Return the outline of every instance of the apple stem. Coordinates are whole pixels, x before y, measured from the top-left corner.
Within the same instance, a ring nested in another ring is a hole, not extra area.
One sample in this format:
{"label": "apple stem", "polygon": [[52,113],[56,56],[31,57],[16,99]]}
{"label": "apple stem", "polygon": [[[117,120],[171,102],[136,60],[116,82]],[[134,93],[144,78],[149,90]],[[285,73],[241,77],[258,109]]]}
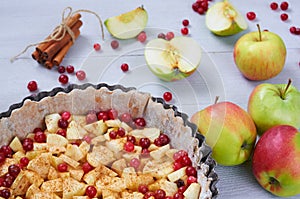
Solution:
{"label": "apple stem", "polygon": [[284,99],[285,99],[285,98],[287,91],[289,88],[292,82],[292,81],[289,77],[288,82],[285,88],[281,94],[281,98]]}
{"label": "apple stem", "polygon": [[217,104],[219,100],[219,96],[216,96],[215,99],[214,104]]}
{"label": "apple stem", "polygon": [[257,26],[259,34],[259,41],[262,41],[261,30],[259,24],[257,24]]}

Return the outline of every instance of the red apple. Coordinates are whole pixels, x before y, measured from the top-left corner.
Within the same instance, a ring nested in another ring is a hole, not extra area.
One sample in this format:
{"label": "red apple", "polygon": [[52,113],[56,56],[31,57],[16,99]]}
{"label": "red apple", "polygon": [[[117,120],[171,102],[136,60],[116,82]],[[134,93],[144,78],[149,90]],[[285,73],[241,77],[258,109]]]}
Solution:
{"label": "red apple", "polygon": [[300,132],[295,127],[288,125],[278,125],[271,128],[264,133],[257,143],[254,151],[253,158],[252,167],[254,176],[262,187],[273,194],[279,196],[283,197],[294,196],[300,193]]}

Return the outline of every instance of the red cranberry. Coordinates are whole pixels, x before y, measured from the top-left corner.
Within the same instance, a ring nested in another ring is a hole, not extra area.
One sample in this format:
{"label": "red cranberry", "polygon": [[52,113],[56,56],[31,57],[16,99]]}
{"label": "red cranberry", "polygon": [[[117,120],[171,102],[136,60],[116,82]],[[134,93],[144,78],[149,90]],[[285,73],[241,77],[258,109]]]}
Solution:
{"label": "red cranberry", "polygon": [[150,146],[151,142],[149,138],[141,138],[139,141],[139,145],[144,149],[146,149]]}
{"label": "red cranberry", "polygon": [[192,164],[192,163],[191,159],[187,156],[183,156],[182,158],[182,162],[183,166],[191,166]]}
{"label": "red cranberry", "polygon": [[5,174],[3,183],[2,183],[4,187],[8,187],[7,188],[11,187],[11,186],[13,183],[15,179],[11,174],[7,173],[8,174]]}
{"label": "red cranberry", "polygon": [[159,33],[157,37],[158,38],[165,39],[165,37],[166,37],[164,33]]}
{"label": "red cranberry", "polygon": [[122,65],[121,63],[121,69],[123,72],[127,72],[129,69],[129,67],[127,63],[123,63]]}
{"label": "red cranberry", "polygon": [[165,191],[161,189],[157,189],[155,192],[155,199],[164,199],[166,195],[166,192]]}
{"label": "red cranberry", "polygon": [[291,28],[289,29],[292,34],[295,34],[296,32],[296,27],[295,26],[291,26],[293,27],[289,27]]}
{"label": "red cranberry", "polygon": [[137,127],[145,127],[146,126],[146,122],[144,118],[138,118],[134,119],[134,122]]}
{"label": "red cranberry", "polygon": [[6,155],[2,152],[0,152],[0,164],[4,162],[6,159]]}
{"label": "red cranberry", "polygon": [[45,143],[46,141],[46,134],[43,132],[37,132],[36,134],[35,132],[34,139],[35,141],[39,143]]}
{"label": "red cranberry", "polygon": [[147,185],[142,184],[138,186],[138,191],[143,194],[147,193],[149,190],[147,186]]}
{"label": "red cranberry", "polygon": [[248,12],[246,15],[247,18],[251,21],[255,19],[256,18],[256,14],[255,13],[251,11],[252,12]]}
{"label": "red cranberry", "polygon": [[193,183],[197,182],[197,178],[193,176],[189,176],[187,179],[187,185],[189,185]]}
{"label": "red cranberry", "polygon": [[132,120],[131,114],[129,113],[124,113],[120,116],[120,120],[126,123],[130,123]]}
{"label": "red cranberry", "polygon": [[148,199],[153,196],[154,197],[155,197],[155,193],[150,191],[146,192],[144,195],[144,199]]}
{"label": "red cranberry", "polygon": [[67,73],[71,73],[70,74],[74,72],[75,68],[74,70],[74,66],[70,65],[69,64],[66,68]]}
{"label": "red cranberry", "polygon": [[173,197],[171,196],[166,196],[165,199],[173,199]]}
{"label": "red cranberry", "polygon": [[64,172],[68,171],[68,167],[67,163],[61,163],[57,166],[57,170],[60,172]]}
{"label": "red cranberry", "polygon": [[183,194],[187,188],[187,186],[182,186],[178,188],[178,193],[179,193]]}
{"label": "red cranberry", "polygon": [[128,140],[124,145],[124,150],[127,152],[133,152],[134,150],[134,144],[132,142],[128,142]]}
{"label": "red cranberry", "polygon": [[113,120],[118,118],[118,111],[114,109],[110,109],[107,111],[109,119]]}
{"label": "red cranberry", "polygon": [[86,77],[86,73],[82,70],[80,70],[76,72],[76,76],[79,81],[81,81],[85,79]]}
{"label": "red cranberry", "polygon": [[89,135],[84,135],[82,139],[89,144],[91,143],[92,139],[93,138]]}
{"label": "red cranberry", "polygon": [[188,19],[184,19],[182,22],[183,26],[188,26],[189,24],[189,20]]}
{"label": "red cranberry", "polygon": [[140,161],[138,158],[133,158],[134,159],[131,159],[129,164],[131,165],[129,166],[136,168],[134,169],[138,169],[138,167],[139,167],[141,162]]}
{"label": "red cranberry", "polygon": [[96,51],[100,51],[101,49],[101,45],[99,43],[95,43],[93,46],[94,50]]}
{"label": "red cranberry", "polygon": [[280,17],[282,21],[286,21],[288,18],[288,14],[284,13],[283,12],[280,16]]}
{"label": "red cranberry", "polygon": [[175,171],[181,169],[183,167],[181,163],[182,162],[176,161],[173,163],[173,168]]}
{"label": "red cranberry", "polygon": [[187,152],[183,150],[181,150],[177,151],[175,154],[174,152],[173,159],[176,161],[180,159],[185,156],[188,156],[188,153]]}
{"label": "red cranberry", "polygon": [[178,193],[178,192],[174,194],[173,199],[184,199],[184,195],[182,193]]}
{"label": "red cranberry", "polygon": [[162,146],[163,146],[162,141],[161,139],[157,138],[154,140],[154,144],[159,147]]}
{"label": "red cranberry", "polygon": [[5,188],[1,190],[0,191],[0,196],[6,199],[10,198],[11,194],[9,189]]}
{"label": "red cranberry", "polygon": [[283,11],[287,10],[289,5],[288,2],[285,1],[281,3],[280,6],[281,10],[285,10]]}
{"label": "red cranberry", "polygon": [[92,167],[88,162],[86,162],[82,164],[82,169],[85,174],[94,169],[93,165]]}
{"label": "red cranberry", "polygon": [[59,66],[57,70],[58,70],[58,72],[62,74],[63,72],[64,74],[66,70],[64,66]]}
{"label": "red cranberry", "polygon": [[120,128],[122,127],[118,128],[117,133],[119,137],[124,137],[126,133],[124,128]]}
{"label": "red cranberry", "polygon": [[40,128],[35,128],[33,131],[34,134],[38,132],[42,132],[44,131]]}
{"label": "red cranberry", "polygon": [[97,188],[96,190],[95,186],[90,185],[86,188],[85,195],[86,195],[90,198],[94,198],[95,197],[97,193]]}
{"label": "red cranberry", "polygon": [[66,129],[68,127],[69,123],[67,120],[59,119],[58,122],[58,127],[63,128],[61,129]]}
{"label": "red cranberry", "polygon": [[118,134],[116,130],[113,130],[109,132],[109,137],[112,139],[116,139]]}
{"label": "red cranberry", "polygon": [[172,100],[172,93],[167,91],[168,92],[164,92],[163,96],[164,100],[168,102]]}
{"label": "red cranberry", "polygon": [[196,12],[197,12],[200,6],[200,2],[196,2],[192,4],[192,9]]}
{"label": "red cranberry", "polygon": [[56,133],[64,137],[66,137],[67,132],[66,129],[58,129]]}
{"label": "red cranberry", "polygon": [[62,74],[58,77],[60,78],[58,79],[61,84],[67,84],[69,80],[68,76],[64,74]]}
{"label": "red cranberry", "polygon": [[136,138],[135,137],[131,135],[127,135],[127,140],[128,142],[132,142],[134,145],[136,142]]}
{"label": "red cranberry", "polygon": [[70,119],[71,117],[71,113],[67,111],[65,111],[61,113],[61,119],[66,120],[66,121]]}
{"label": "red cranberry", "polygon": [[189,29],[186,27],[182,28],[181,31],[182,35],[188,35],[189,33]]}
{"label": "red cranberry", "polygon": [[112,42],[111,40],[111,45],[112,49],[117,49],[119,46],[119,42],[117,40],[113,40]]}
{"label": "red cranberry", "polygon": [[10,158],[11,157],[12,157],[13,152],[10,146],[8,145],[3,145],[2,147],[1,145],[0,152],[2,152],[6,155],[5,156]]}
{"label": "red cranberry", "polygon": [[143,31],[137,36],[138,41],[141,41],[139,42],[144,43],[146,41],[147,37],[146,33]]}
{"label": "red cranberry", "polygon": [[109,117],[108,112],[104,111],[100,111],[97,115],[98,120],[103,120],[104,121],[109,120]]}
{"label": "red cranberry", "polygon": [[186,173],[188,176],[192,176],[197,177],[197,171],[195,167],[189,166],[186,168]]}
{"label": "red cranberry", "polygon": [[272,10],[276,10],[278,8],[278,4],[276,2],[272,2],[270,5],[270,7]]}
{"label": "red cranberry", "polygon": [[9,166],[8,169],[8,173],[14,177],[15,179],[17,177],[21,170],[20,171],[20,167],[15,164],[13,164]]}
{"label": "red cranberry", "polygon": [[38,88],[37,82],[35,81],[30,81],[29,83],[28,81],[27,87],[30,92],[36,91]]}
{"label": "red cranberry", "polygon": [[26,157],[22,157],[20,160],[20,164],[22,167],[26,167],[29,163],[29,159]]}
{"label": "red cranberry", "polygon": [[30,151],[33,150],[33,140],[30,138],[25,138],[23,141],[22,145],[24,150],[26,151]]}
{"label": "red cranberry", "polygon": [[96,113],[88,113],[86,116],[86,123],[89,124],[97,121],[98,119]]}
{"label": "red cranberry", "polygon": [[170,140],[170,139],[167,135],[162,133],[162,135],[161,133],[158,139],[160,139],[161,145],[163,146],[169,144]]}
{"label": "red cranberry", "polygon": [[175,35],[174,34],[173,32],[167,32],[165,38],[165,39],[169,41],[169,40],[173,39]]}

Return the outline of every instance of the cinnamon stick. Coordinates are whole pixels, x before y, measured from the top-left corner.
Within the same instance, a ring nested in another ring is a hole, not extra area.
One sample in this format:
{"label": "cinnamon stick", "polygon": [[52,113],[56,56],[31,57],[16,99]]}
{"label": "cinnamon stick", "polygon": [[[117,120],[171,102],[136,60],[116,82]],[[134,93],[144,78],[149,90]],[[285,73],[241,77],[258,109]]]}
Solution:
{"label": "cinnamon stick", "polygon": [[51,69],[53,67],[53,63],[50,61],[45,61],[44,65],[46,68]]}
{"label": "cinnamon stick", "polygon": [[[43,58],[44,59],[50,61],[51,61],[54,55],[61,49],[70,41],[72,40],[70,34],[66,33],[63,39],[59,41],[54,42],[54,43],[45,49],[42,54]],[[78,20],[71,29],[73,31],[74,35],[79,35],[80,33],[79,29],[82,25],[82,21],[80,20]]]}
{"label": "cinnamon stick", "polygon": [[[77,21],[81,18],[81,14],[79,13],[77,13],[75,14],[69,18],[67,22],[66,23],[67,26],[71,28],[73,26],[74,26]],[[44,43],[39,44],[36,48],[36,51],[38,51],[38,53],[42,54],[43,51],[48,47],[54,43],[54,40],[49,41]],[[49,40],[50,38],[50,34],[49,36],[44,40]]]}
{"label": "cinnamon stick", "polygon": [[75,42],[70,41],[66,44],[68,45],[66,45],[54,56],[53,61],[52,61],[55,66],[59,66],[65,56],[70,48],[73,44]]}
{"label": "cinnamon stick", "polygon": [[41,54],[36,50],[32,53],[32,57],[34,60],[38,60]]}

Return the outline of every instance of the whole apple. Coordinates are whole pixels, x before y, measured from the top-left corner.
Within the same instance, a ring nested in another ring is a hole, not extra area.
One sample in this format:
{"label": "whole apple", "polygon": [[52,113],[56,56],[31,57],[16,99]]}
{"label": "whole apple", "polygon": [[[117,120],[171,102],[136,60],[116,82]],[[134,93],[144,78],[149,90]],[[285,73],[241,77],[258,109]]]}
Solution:
{"label": "whole apple", "polygon": [[291,80],[289,80],[287,84],[278,84],[264,83],[260,84],[255,87],[250,95],[248,102],[248,111],[256,125],[258,134],[260,135],[270,128],[276,125],[285,124],[300,128],[300,93],[297,88],[291,85]]}
{"label": "whole apple", "polygon": [[259,140],[254,150],[252,166],[254,176],[262,187],[268,191],[275,195],[284,197],[293,196],[300,194],[300,132],[294,127],[287,125],[278,125],[273,127],[263,134]]}
{"label": "whole apple", "polygon": [[269,31],[265,31],[261,32],[260,29],[258,31],[247,33],[240,37],[236,43],[234,47],[234,51],[233,55],[235,63],[239,70],[247,79],[252,80],[266,80],[274,77],[278,75],[282,70],[284,66],[286,57],[286,47],[283,41],[280,36],[276,34]]}
{"label": "whole apple", "polygon": [[194,123],[198,126],[198,131],[205,136],[206,141],[208,145],[212,148],[212,157],[216,160],[218,164],[229,166],[238,165],[248,160],[252,152],[257,136],[255,124],[249,114],[243,109],[237,105],[231,102],[220,102],[209,106],[200,111],[199,111],[192,115],[191,120]]}

